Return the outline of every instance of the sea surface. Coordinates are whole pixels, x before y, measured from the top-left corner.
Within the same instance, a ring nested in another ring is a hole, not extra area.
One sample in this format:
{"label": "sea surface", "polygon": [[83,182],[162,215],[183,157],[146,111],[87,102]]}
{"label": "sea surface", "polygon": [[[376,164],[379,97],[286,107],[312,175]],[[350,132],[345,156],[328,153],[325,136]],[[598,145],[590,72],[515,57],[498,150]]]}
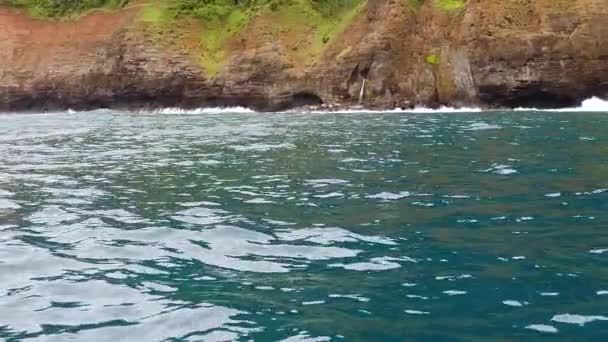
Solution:
{"label": "sea surface", "polygon": [[164,114],[100,111],[88,113],[0,114],[0,339],[55,341],[409,341],[604,340],[608,335],[608,113],[541,112],[285,114],[210,112]]}

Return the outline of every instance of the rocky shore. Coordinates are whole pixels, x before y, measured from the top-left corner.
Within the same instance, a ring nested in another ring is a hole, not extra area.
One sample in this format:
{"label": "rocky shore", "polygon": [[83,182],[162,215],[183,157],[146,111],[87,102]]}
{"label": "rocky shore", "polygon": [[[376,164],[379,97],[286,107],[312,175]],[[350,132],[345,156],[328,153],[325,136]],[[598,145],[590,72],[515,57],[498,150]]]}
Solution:
{"label": "rocky shore", "polygon": [[324,40],[321,52],[314,58],[301,58],[315,47],[310,36],[315,28],[286,26],[282,29],[274,14],[258,16],[243,29],[227,38],[221,52],[222,62],[212,71],[202,63],[199,37],[201,29],[196,22],[184,22],[178,29],[160,30],[142,17],[142,5],[111,12],[94,11],[75,20],[59,21],[39,20],[8,7],[0,8],[0,111],[44,111],[67,109],[83,110],[101,108],[132,109],[170,107],[192,108],[227,106],[240,106],[267,111],[276,111],[305,106],[328,109],[358,106],[380,109],[420,106],[540,107],[545,108],[574,106],[591,96],[608,97],[608,9],[605,0],[468,0],[461,10],[447,11],[428,1],[415,10],[402,0],[367,0],[357,14],[336,36]]}

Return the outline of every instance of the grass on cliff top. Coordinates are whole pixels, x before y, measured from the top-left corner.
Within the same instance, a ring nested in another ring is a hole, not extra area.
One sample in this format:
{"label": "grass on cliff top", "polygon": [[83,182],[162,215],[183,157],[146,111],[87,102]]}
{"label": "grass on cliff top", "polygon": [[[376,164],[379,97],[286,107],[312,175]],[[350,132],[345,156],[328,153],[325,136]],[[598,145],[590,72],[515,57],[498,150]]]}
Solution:
{"label": "grass on cliff top", "polygon": [[[228,61],[228,42],[231,38],[240,36],[263,40],[269,36],[276,40],[283,33],[288,32],[300,42],[299,47],[290,53],[295,59],[304,63],[314,62],[322,53],[326,45],[349,25],[348,24],[368,0],[196,0],[158,0],[149,2],[141,11],[140,20],[159,33],[159,39],[166,39],[168,31],[175,30],[175,24],[186,21],[196,24],[201,28],[198,51],[191,51],[199,55],[199,61],[209,76],[215,75]],[[264,22],[263,28],[258,32],[247,32],[247,28],[256,18]]]}
{"label": "grass on cliff top", "polygon": [[292,56],[298,61],[303,64],[307,64],[314,63],[323,53],[325,49],[338,35],[344,31],[352,21],[362,10],[367,2],[359,0],[343,1],[341,7],[336,6],[322,10],[309,5],[307,0],[298,0],[298,2],[280,9],[269,18],[273,19],[275,35],[281,31],[288,32],[302,42],[292,52]]}
{"label": "grass on cliff top", "polygon": [[97,8],[108,9],[116,9],[124,7],[130,0],[4,0],[0,0],[0,5],[5,5],[19,8],[24,10],[33,17],[45,19],[53,19],[72,18],[89,10]]}
{"label": "grass on cliff top", "polygon": [[[0,0],[0,4],[21,8],[34,17],[55,20],[69,20],[74,19],[90,10],[100,8],[109,10],[122,8],[131,2],[142,5],[139,19],[155,32],[161,42],[177,40],[187,34],[194,27],[201,30],[198,51],[192,51],[200,54],[200,62],[209,75],[215,75],[227,61],[227,42],[233,37],[243,36],[263,41],[263,37],[275,39],[287,33],[298,44],[290,53],[291,57],[304,64],[313,63],[323,52],[328,43],[344,30],[366,4],[368,0],[130,0]],[[262,32],[244,32],[248,25],[258,18],[264,22]]]}

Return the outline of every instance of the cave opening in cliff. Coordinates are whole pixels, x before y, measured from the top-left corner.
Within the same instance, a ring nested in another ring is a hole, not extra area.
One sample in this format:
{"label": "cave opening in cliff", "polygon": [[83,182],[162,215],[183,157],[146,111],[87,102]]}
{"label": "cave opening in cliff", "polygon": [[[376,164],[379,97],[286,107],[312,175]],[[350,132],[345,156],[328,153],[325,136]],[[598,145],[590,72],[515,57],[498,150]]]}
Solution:
{"label": "cave opening in cliff", "polygon": [[559,91],[549,91],[542,85],[533,84],[524,87],[520,87],[515,91],[501,87],[481,87],[479,96],[482,101],[495,106],[497,105],[508,108],[540,108],[545,109],[574,107],[580,105],[580,100],[578,100],[576,94],[569,94]]}
{"label": "cave opening in cliff", "polygon": [[323,100],[316,94],[308,91],[300,92],[295,93],[290,96],[290,101],[289,107],[295,108],[305,106],[317,106],[323,104]]}

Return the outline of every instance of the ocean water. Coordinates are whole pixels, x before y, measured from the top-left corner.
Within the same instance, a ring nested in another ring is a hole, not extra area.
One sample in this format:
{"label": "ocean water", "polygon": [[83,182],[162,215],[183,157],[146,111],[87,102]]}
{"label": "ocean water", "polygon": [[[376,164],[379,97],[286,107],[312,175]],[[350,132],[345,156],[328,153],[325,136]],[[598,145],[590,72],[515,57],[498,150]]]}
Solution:
{"label": "ocean water", "polygon": [[129,114],[109,111],[28,115],[0,115],[0,340],[103,341],[252,341],[471,341],[563,339],[568,340],[603,340],[608,330],[608,113],[523,112],[292,114],[185,112]]}

